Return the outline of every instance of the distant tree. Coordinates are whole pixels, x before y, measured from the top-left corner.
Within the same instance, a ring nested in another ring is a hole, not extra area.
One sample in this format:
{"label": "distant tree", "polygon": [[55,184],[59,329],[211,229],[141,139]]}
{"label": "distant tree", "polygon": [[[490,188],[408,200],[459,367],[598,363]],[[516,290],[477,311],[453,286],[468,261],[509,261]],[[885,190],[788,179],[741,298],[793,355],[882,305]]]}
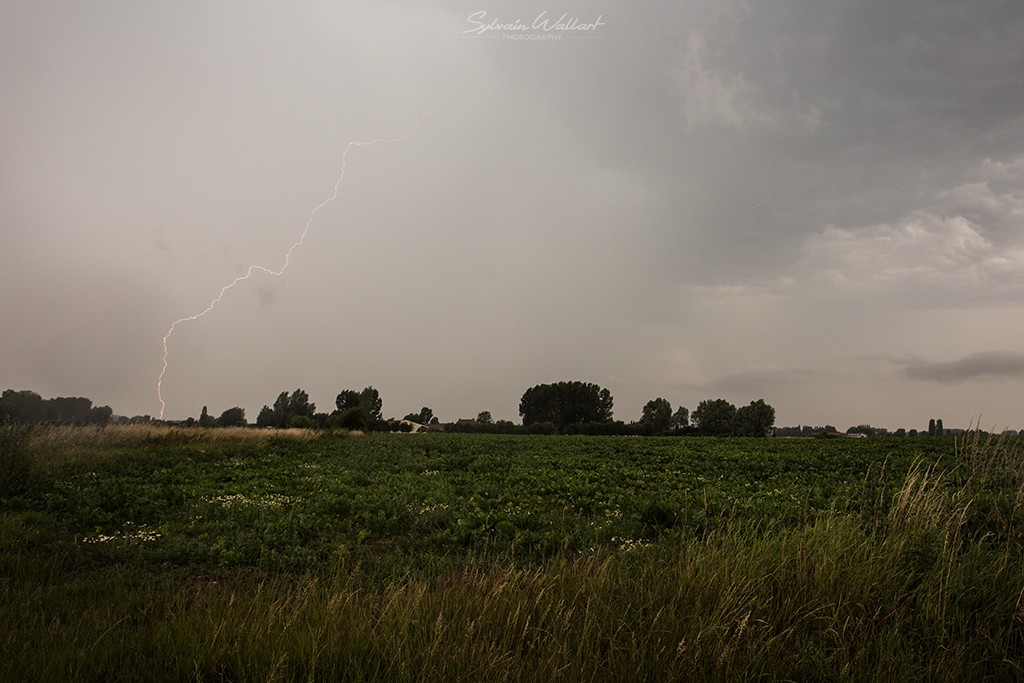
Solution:
{"label": "distant tree", "polygon": [[333,413],[329,421],[331,426],[352,431],[361,431],[367,429],[367,420],[364,412],[360,407],[356,406]]}
{"label": "distant tree", "polygon": [[431,424],[431,420],[435,419],[433,415],[433,411],[428,407],[423,407],[419,413],[411,413],[405,416],[405,420],[423,425]]}
{"label": "distant tree", "polygon": [[288,427],[299,429],[310,429],[315,427],[315,423],[311,416],[307,415],[294,415],[289,422]]}
{"label": "distant tree", "polygon": [[849,427],[846,432],[848,434],[862,434],[866,436],[877,436],[877,429],[866,424]]}
{"label": "distant tree", "polygon": [[542,384],[532,387],[525,392],[521,399],[519,412],[523,419],[524,427],[534,423],[549,422],[555,425],[556,431],[564,431],[567,425],[591,422],[606,422],[612,419],[613,400],[609,391],[594,384],[575,381],[552,384]]}
{"label": "distant tree", "polygon": [[301,389],[296,389],[290,394],[286,391],[279,394],[272,408],[264,407],[257,418],[257,425],[262,427],[266,426],[270,427],[283,428],[290,426],[292,419],[297,416],[303,416],[312,419],[315,414],[315,404],[310,402],[307,392]]}
{"label": "distant tree", "polygon": [[213,417],[208,414],[207,406],[204,405],[202,408],[198,423],[200,427],[212,427],[215,425],[215,421]]}
{"label": "distant tree", "polygon": [[257,417],[256,423],[258,427],[264,428],[265,427],[272,427],[276,426],[276,416],[273,409],[269,405],[264,405],[261,409]]}
{"label": "distant tree", "polygon": [[353,390],[344,390],[336,397],[336,407],[338,411],[344,411],[359,406],[360,402],[360,392]]}
{"label": "distant tree", "polygon": [[553,435],[558,433],[558,428],[552,421],[537,421],[526,425],[526,432],[530,434]]}
{"label": "distant tree", "polygon": [[302,416],[310,418],[315,414],[315,404],[310,402],[307,392],[301,389],[296,389],[288,399],[288,410],[291,417],[298,416]]}
{"label": "distant tree", "polygon": [[488,411],[481,411],[477,416],[476,421],[481,424],[485,425],[489,425],[493,424],[492,414]]}
{"label": "distant tree", "polygon": [[668,430],[671,424],[673,412],[669,400],[659,397],[648,402],[643,408],[640,423],[649,431],[656,434],[664,432]]}
{"label": "distant tree", "polygon": [[670,428],[677,430],[686,428],[689,424],[690,417],[688,409],[682,406],[679,406],[672,416],[670,423]]}
{"label": "distant tree", "polygon": [[727,434],[731,431],[736,410],[735,406],[724,399],[702,400],[691,416],[695,427],[703,434],[714,435],[722,435]]}
{"label": "distant tree", "polygon": [[944,430],[943,423],[942,419],[937,419],[935,422],[935,436],[944,436]]}
{"label": "distant tree", "polygon": [[733,430],[735,434],[742,436],[764,437],[768,435],[771,428],[774,424],[775,416],[775,410],[762,399],[752,402],[747,406],[743,406],[736,410],[733,419]]}
{"label": "distant tree", "polygon": [[25,390],[17,391],[8,388],[0,396],[0,423],[40,423],[46,418],[47,407],[41,396],[33,391]]}
{"label": "distant tree", "polygon": [[936,436],[936,422],[934,418],[929,420],[928,430],[929,436]]}
{"label": "distant tree", "polygon": [[243,427],[247,425],[244,408],[236,406],[223,411],[217,419],[217,424],[224,427]]}
{"label": "distant tree", "polygon": [[86,415],[84,423],[104,427],[110,423],[113,417],[113,411],[111,407],[107,406],[95,406],[90,409]]}
{"label": "distant tree", "polygon": [[365,413],[368,423],[377,422],[382,421],[382,400],[377,390],[371,386],[363,388],[359,395],[359,406]]}
{"label": "distant tree", "polygon": [[272,426],[279,428],[286,428],[293,414],[290,410],[289,392],[285,391],[280,393],[274,403],[273,408]]}
{"label": "distant tree", "polygon": [[66,424],[78,424],[85,423],[92,406],[92,402],[89,398],[75,397],[60,397],[48,399],[44,402],[46,406],[46,421],[51,423]]}
{"label": "distant tree", "polygon": [[496,420],[493,426],[495,432],[505,434],[510,434],[521,433],[522,427],[509,420]]}

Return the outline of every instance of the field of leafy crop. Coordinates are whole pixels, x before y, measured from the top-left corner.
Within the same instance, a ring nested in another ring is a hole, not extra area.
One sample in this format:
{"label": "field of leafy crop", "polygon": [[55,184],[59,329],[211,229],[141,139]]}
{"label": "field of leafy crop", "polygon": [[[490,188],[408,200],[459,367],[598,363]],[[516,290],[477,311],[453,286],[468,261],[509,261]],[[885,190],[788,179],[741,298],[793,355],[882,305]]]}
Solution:
{"label": "field of leafy crop", "polygon": [[678,535],[699,536],[731,519],[768,527],[804,523],[823,510],[869,514],[898,486],[915,458],[930,463],[951,455],[951,441],[894,439],[885,441],[841,439],[804,440],[424,435],[295,438],[286,436],[234,441],[206,440],[181,431],[154,434],[127,445],[79,446],[69,455],[56,448],[43,456],[35,484],[7,506],[46,514],[82,555],[96,559],[307,570],[337,559],[395,554],[411,558],[465,551],[509,551],[526,560],[564,552],[585,553],[597,547],[632,549]]}
{"label": "field of leafy crop", "polygon": [[1024,678],[1024,458],[1019,440],[917,438],[800,440],[466,435],[351,435],[244,429],[24,429],[0,427],[0,591],[0,680],[138,681],[711,680],[1019,680]]}

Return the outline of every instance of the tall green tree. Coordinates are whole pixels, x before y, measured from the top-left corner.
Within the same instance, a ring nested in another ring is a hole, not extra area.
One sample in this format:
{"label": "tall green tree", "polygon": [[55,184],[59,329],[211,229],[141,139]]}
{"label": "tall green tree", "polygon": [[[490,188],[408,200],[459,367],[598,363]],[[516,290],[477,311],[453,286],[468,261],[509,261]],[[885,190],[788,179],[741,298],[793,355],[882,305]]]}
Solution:
{"label": "tall green tree", "polygon": [[111,407],[107,406],[93,406],[88,412],[85,419],[85,423],[102,427],[104,427],[110,423],[113,417],[113,411]]}
{"label": "tall green tree", "polygon": [[522,395],[519,411],[525,427],[537,423],[551,422],[558,431],[564,431],[566,426],[570,424],[609,422],[612,418],[613,399],[609,391],[595,384],[576,381],[566,381],[553,384],[541,384],[530,388]]}
{"label": "tall green tree", "polygon": [[72,424],[78,424],[85,423],[93,406],[91,399],[80,397],[58,397],[45,400],[47,410],[46,421],[51,423]]}
{"label": "tall green tree", "polygon": [[296,389],[288,399],[289,421],[290,423],[290,418],[298,416],[306,417],[312,419],[315,413],[315,404],[309,401],[308,393],[301,389]]}
{"label": "tall green tree", "polygon": [[257,417],[256,424],[257,426],[262,428],[267,427],[275,427],[276,417],[272,408],[265,404],[261,409]]}
{"label": "tall green tree", "polygon": [[683,429],[689,426],[690,415],[688,409],[683,406],[679,406],[672,416],[670,423],[670,428],[676,430]]}
{"label": "tall green tree", "polygon": [[243,427],[247,425],[244,408],[236,406],[223,411],[217,419],[217,424],[226,427]]}
{"label": "tall green tree", "polygon": [[301,416],[306,417],[312,420],[315,414],[315,404],[310,402],[307,392],[301,389],[297,389],[290,394],[286,391],[279,394],[272,408],[264,406],[257,418],[257,426],[284,428],[289,427],[294,417]]}
{"label": "tall green tree", "polygon": [[198,422],[199,426],[204,427],[211,427],[215,425],[215,421],[213,417],[208,414],[207,406],[203,405],[200,416]]}
{"label": "tall green tree", "polygon": [[744,436],[763,437],[767,436],[774,425],[775,417],[775,410],[762,399],[752,401],[749,405],[741,407],[737,410],[733,419],[733,430],[737,435]]}
{"label": "tall green tree", "polygon": [[718,399],[701,401],[691,416],[695,427],[702,433],[710,435],[724,435],[731,432],[736,411],[736,406],[724,399]]}
{"label": "tall green tree", "polygon": [[369,423],[382,421],[382,400],[378,391],[373,386],[367,386],[359,393],[359,406],[365,414]]}
{"label": "tall green tree", "polygon": [[346,389],[340,392],[336,399],[336,407],[338,411],[344,411],[353,408],[359,407],[360,403],[360,392]]}
{"label": "tall green tree", "polygon": [[657,434],[667,431],[670,427],[672,416],[672,409],[668,400],[660,397],[650,401],[643,407],[642,416],[640,422],[648,431]]}
{"label": "tall green tree", "polygon": [[45,420],[47,411],[46,404],[40,395],[30,390],[23,390],[17,391],[8,388],[0,396],[0,423],[38,423]]}

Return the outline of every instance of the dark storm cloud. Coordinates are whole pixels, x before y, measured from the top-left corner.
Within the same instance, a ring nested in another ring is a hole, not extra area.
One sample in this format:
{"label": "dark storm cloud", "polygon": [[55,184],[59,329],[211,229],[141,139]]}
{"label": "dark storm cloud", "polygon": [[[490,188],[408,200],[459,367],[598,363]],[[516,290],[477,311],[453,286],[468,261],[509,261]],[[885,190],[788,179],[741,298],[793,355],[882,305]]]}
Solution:
{"label": "dark storm cloud", "polygon": [[971,354],[952,361],[942,362],[914,361],[903,361],[904,367],[902,371],[905,375],[913,379],[945,383],[955,383],[974,380],[1024,379],[1024,353],[1009,351],[990,351]]}
{"label": "dark storm cloud", "polygon": [[[46,331],[48,354],[74,359],[76,326],[53,327],[54,319],[86,327],[131,367],[104,373],[125,398],[118,411],[153,413],[162,337],[173,320],[195,314],[251,262],[275,268],[338,176],[340,151],[352,140],[398,136],[429,109],[434,115],[401,144],[361,147],[350,156],[338,199],[319,213],[285,278],[257,277],[229,294],[212,314],[175,332],[165,390],[173,418],[199,407],[244,404],[251,415],[283,389],[302,385],[322,405],[348,385],[381,387],[387,411],[402,414],[429,404],[441,418],[487,410],[514,419],[518,397],[531,383],[578,377],[608,385],[621,405],[635,407],[678,386],[687,402],[720,392],[741,401],[762,396],[780,409],[780,422],[868,419],[960,401],[968,415],[1015,403],[1007,383],[966,384],[949,398],[908,380],[935,367],[918,363],[888,374],[858,360],[868,354],[957,359],[983,337],[988,347],[1023,353],[1024,314],[1024,4],[998,1],[691,0],[641,3],[541,0],[261,3],[5,3],[0,18],[0,290],[22,294],[7,303],[0,373],[30,387],[40,331]],[[542,12],[604,22],[594,39],[527,42],[465,34],[470,14],[482,11],[503,21],[531,20]],[[59,376],[37,372],[40,391],[89,394],[63,365]],[[94,272],[126,272],[138,302],[116,299]],[[82,314],[80,298],[127,311],[125,319]],[[18,264],[32,264],[32,288],[22,282]]]}

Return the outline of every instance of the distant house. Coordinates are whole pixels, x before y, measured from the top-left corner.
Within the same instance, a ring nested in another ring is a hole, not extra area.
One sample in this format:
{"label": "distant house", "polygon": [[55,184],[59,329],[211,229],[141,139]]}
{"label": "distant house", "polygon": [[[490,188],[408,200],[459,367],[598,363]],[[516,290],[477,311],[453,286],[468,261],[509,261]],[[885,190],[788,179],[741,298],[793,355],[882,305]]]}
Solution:
{"label": "distant house", "polygon": [[845,435],[850,438],[867,438],[867,434],[860,432],[849,432]]}
{"label": "distant house", "polygon": [[426,430],[428,428],[423,425],[409,420],[404,419],[399,421],[400,424],[408,426],[411,433],[414,433]]}

